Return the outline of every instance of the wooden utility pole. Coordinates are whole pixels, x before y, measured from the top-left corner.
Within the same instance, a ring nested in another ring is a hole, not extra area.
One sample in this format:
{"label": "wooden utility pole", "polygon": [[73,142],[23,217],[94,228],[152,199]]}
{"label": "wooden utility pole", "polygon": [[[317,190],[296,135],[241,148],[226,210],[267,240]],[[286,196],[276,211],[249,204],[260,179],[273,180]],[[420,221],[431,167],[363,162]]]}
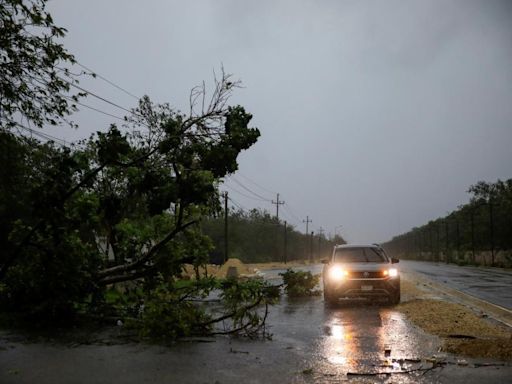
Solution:
{"label": "wooden utility pole", "polygon": [[309,219],[309,216],[307,216],[306,220],[303,220],[303,223],[306,223],[306,233],[305,231],[306,237],[306,243],[304,249],[304,259],[308,258],[307,257],[307,237],[309,234],[308,230],[309,228],[308,224],[312,222],[313,221]]}
{"label": "wooden utility pole", "polygon": [[445,255],[446,259],[446,263],[448,263],[450,262],[449,253],[449,228],[448,219],[446,219],[445,222],[445,250],[446,254]]}
{"label": "wooden utility pole", "polygon": [[309,219],[309,216],[307,216],[306,220],[303,220],[303,223],[306,223],[306,235],[309,234],[308,228],[308,224],[313,222],[312,221],[312,220]]}
{"label": "wooden utility pole", "polygon": [[322,250],[322,236],[324,232],[324,230],[321,226],[318,232],[318,254],[321,258],[323,253]]}
{"label": "wooden utility pole", "polygon": [[309,259],[310,263],[312,262],[313,258],[313,245],[314,231],[311,231],[310,240],[310,255]]}
{"label": "wooden utility pole", "polygon": [[224,241],[225,245],[224,254],[224,264],[228,259],[228,193],[227,190],[224,194],[224,207],[225,209],[224,216],[225,221],[224,226]]}
{"label": "wooden utility pole", "polygon": [[287,262],[287,221],[284,221],[284,258],[284,264],[288,263]]}
{"label": "wooden utility pole", "polygon": [[495,257],[494,226],[493,203],[492,194],[489,198],[489,211],[490,229],[490,233],[491,253],[491,266],[494,266],[495,262]]}
{"label": "wooden utility pole", "polygon": [[276,205],[276,216],[279,223],[279,205],[284,205],[285,203],[284,201],[280,201],[279,198],[279,193],[277,193],[277,197],[276,201],[272,200],[271,203]]}

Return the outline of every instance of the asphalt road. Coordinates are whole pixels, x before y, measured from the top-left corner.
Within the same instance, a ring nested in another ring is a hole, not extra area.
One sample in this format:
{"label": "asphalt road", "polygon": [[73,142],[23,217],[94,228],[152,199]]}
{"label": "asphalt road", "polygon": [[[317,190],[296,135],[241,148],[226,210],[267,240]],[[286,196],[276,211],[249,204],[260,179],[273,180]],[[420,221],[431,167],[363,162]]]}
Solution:
{"label": "asphalt road", "polygon": [[495,268],[489,268],[462,266],[440,263],[401,260],[399,264],[401,270],[408,271],[413,271],[424,275],[430,279],[447,285],[450,287],[508,309],[512,311],[512,271]]}
{"label": "asphalt road", "polygon": [[[439,340],[425,333],[408,322],[405,317],[392,306],[381,304],[367,305],[344,305],[337,308],[326,308],[321,296],[298,299],[282,298],[278,304],[272,307],[267,321],[268,329],[273,335],[272,340],[254,341],[221,337],[203,342],[178,342],[168,347],[133,343],[121,344],[107,335],[90,335],[98,341],[91,346],[59,341],[29,340],[7,331],[0,331],[0,383],[13,383],[207,383],[215,384],[238,383],[336,383],[340,382],[389,383],[502,383],[512,376],[512,366],[474,368],[451,364],[429,371],[415,371],[406,375],[398,371],[429,367],[424,359],[436,355],[441,358],[446,357],[451,363],[456,362],[456,357],[446,356],[439,352]],[[366,377],[352,377],[349,373],[373,374],[386,371],[391,374]],[[269,271],[267,277],[276,277],[279,271]],[[421,364],[413,361],[419,358],[423,359]]]}

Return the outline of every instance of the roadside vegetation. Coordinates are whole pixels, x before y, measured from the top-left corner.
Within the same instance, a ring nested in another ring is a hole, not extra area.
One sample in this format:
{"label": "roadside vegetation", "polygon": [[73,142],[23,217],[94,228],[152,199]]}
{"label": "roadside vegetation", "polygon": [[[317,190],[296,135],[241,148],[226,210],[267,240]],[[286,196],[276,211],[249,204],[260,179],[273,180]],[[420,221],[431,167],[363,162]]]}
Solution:
{"label": "roadside vegetation", "polygon": [[493,183],[481,181],[470,187],[468,191],[471,195],[470,201],[448,215],[431,221],[420,227],[414,228],[408,232],[395,237],[384,245],[387,250],[403,258],[420,260],[452,262],[461,265],[467,264],[512,267],[512,178],[504,181],[498,180]]}
{"label": "roadside vegetation", "polygon": [[289,269],[285,272],[280,274],[283,279],[284,289],[289,297],[293,297],[316,296],[321,294],[321,292],[318,288],[318,284],[320,279],[320,274],[314,275],[308,271],[296,271]]}
{"label": "roadside vegetation", "polygon": [[[97,75],[76,69],[77,61],[59,41],[67,31],[57,26],[45,8],[46,0],[5,0],[0,5],[1,28],[0,97],[0,250],[0,307],[3,322],[12,325],[25,324],[31,328],[73,325],[87,319],[110,324],[121,324],[141,337],[171,340],[182,337],[227,334],[266,338],[265,324],[268,308],[279,297],[280,289],[254,277],[238,279],[212,276],[206,267],[211,260],[224,261],[224,223],[218,187],[224,178],[238,170],[237,159],[240,153],[254,145],[260,135],[259,129],[250,126],[252,115],[239,105],[229,105],[229,99],[240,83],[222,70],[209,92],[204,84],[191,90],[188,113],[176,110],[168,104],[154,104],[148,96],[142,97],[121,123],[100,128],[88,139],[70,144],[56,141],[44,133],[44,126],[55,125],[64,130],[77,127],[70,118],[88,92],[79,86],[81,77]],[[317,238],[301,234],[288,225],[286,235],[288,249],[283,249],[284,223],[265,212],[240,210],[230,214],[231,254],[247,262],[295,260],[316,257],[333,245],[322,235]],[[319,279],[297,273],[305,279],[286,286],[294,293],[305,282],[304,292],[309,292]]]}
{"label": "roadside vegetation", "polygon": [[[168,104],[155,104],[145,95],[120,124],[101,128],[88,139],[71,145],[53,142],[43,131],[46,124],[61,125],[62,131],[76,126],[69,120],[79,101],[88,94],[77,85],[81,77],[95,74],[72,70],[76,60],[58,41],[67,32],[56,25],[45,8],[46,0],[5,0],[0,5],[1,28],[0,161],[0,306],[3,316],[15,323],[22,319],[32,326],[39,324],[74,324],[77,318],[121,319],[139,330],[141,335],[171,338],[200,334],[234,333],[255,336],[264,324],[267,305],[273,301],[273,289],[260,280],[248,281],[222,280],[199,275],[195,281],[184,281],[182,273],[186,263],[196,268],[207,263],[214,246],[201,229],[201,221],[220,212],[218,185],[224,177],[236,171],[238,154],[255,144],[260,134],[258,129],[250,126],[251,116],[241,105],[229,105],[229,98],[240,83],[222,71],[210,93],[204,85],[192,89],[188,113],[177,111]],[[202,306],[200,302],[213,294],[219,302],[213,309]]]}

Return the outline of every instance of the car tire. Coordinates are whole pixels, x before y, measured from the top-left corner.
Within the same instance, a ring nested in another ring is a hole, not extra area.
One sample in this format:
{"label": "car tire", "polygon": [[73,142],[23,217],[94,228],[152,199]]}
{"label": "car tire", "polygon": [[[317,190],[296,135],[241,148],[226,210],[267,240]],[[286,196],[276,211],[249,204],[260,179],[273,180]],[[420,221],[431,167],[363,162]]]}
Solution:
{"label": "car tire", "polygon": [[396,292],[390,295],[389,300],[392,305],[396,305],[400,303],[401,297],[400,290],[399,288]]}
{"label": "car tire", "polygon": [[337,303],[338,299],[335,295],[333,295],[325,286],[324,289],[324,303],[328,306],[333,306]]}

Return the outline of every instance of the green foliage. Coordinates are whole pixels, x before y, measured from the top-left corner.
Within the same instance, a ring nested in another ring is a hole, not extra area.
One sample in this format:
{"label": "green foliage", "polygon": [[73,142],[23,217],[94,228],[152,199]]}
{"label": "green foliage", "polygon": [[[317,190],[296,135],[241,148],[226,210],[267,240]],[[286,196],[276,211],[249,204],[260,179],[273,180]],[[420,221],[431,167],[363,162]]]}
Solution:
{"label": "green foliage", "polygon": [[[162,284],[149,292],[144,296],[139,318],[129,320],[129,325],[138,329],[141,336],[151,338],[173,340],[181,337],[194,336],[210,336],[218,334],[227,334],[251,337],[267,336],[264,331],[268,305],[275,302],[277,290],[261,280],[238,281],[234,280],[218,280],[211,278],[202,278],[194,281],[177,281],[173,283]],[[210,296],[214,291],[220,299],[220,303],[210,304],[200,301]]]}
{"label": "green foliage", "polygon": [[[24,128],[15,121],[21,117],[39,127],[47,123],[56,125],[68,116],[81,94],[70,95],[69,91],[76,81],[75,76],[62,66],[74,63],[74,59],[56,40],[64,36],[65,30],[54,25],[52,18],[45,10],[46,0],[5,0],[0,3],[0,111],[0,159],[2,163],[0,174],[0,264],[0,308],[43,320],[65,318],[76,310],[105,304],[104,287],[117,283],[138,280],[148,298],[147,317],[162,315],[169,320],[165,327],[178,323],[170,337],[189,334],[193,330],[184,328],[193,318],[201,320],[201,312],[172,287],[162,290],[162,285],[175,280],[185,262],[198,266],[206,261],[213,244],[202,233],[198,224],[205,215],[219,210],[217,186],[221,178],[237,170],[237,158],[240,152],[251,147],[260,135],[258,129],[249,127],[252,116],[240,106],[228,106],[227,102],[236,83],[223,72],[208,104],[204,87],[194,89],[188,116],[165,105],[155,105],[145,96],[126,121],[123,131],[113,125],[105,132],[98,132],[89,139],[70,148],[60,148],[27,138],[19,130]],[[195,293],[205,295],[209,288],[194,286]],[[198,112],[198,99],[203,101]],[[258,322],[251,317],[252,326]]]}
{"label": "green foliage", "polygon": [[191,283],[187,286],[182,286],[178,289],[170,284],[162,285],[151,291],[144,301],[144,306],[141,315],[140,323],[135,323],[139,331],[141,336],[157,339],[165,339],[172,340],[182,337],[197,335],[207,334],[212,326],[205,325],[210,319],[205,310],[200,306],[186,299],[192,297],[203,297],[209,293],[215,287],[216,282],[212,280]]}
{"label": "green foliage", "polygon": [[321,294],[319,290],[315,289],[319,282],[320,276],[319,274],[315,275],[308,271],[294,271],[289,269],[284,273],[280,273],[280,276],[282,276],[285,289],[286,293],[291,297],[300,297],[317,295]]}
{"label": "green foliage", "polygon": [[[90,296],[101,302],[102,286],[142,278],[145,289],[149,290],[180,275],[182,263],[191,263],[197,266],[206,262],[212,245],[198,225],[203,216],[219,208],[217,185],[220,177],[236,169],[236,158],[240,151],[251,146],[260,134],[258,130],[247,126],[251,118],[241,107],[226,107],[227,90],[224,76],[210,108],[202,114],[187,116],[176,112],[166,105],[153,105],[147,96],[141,100],[139,106],[127,121],[134,128],[144,125],[146,134],[131,128],[124,134],[113,124],[107,132],[97,134],[72,148],[61,148],[16,136],[8,132],[0,132],[0,152],[11,172],[1,171],[0,238],[4,251],[0,256],[0,280],[7,285],[8,295],[0,299],[2,307],[28,315],[52,318],[62,313],[70,313]],[[226,150],[230,156],[221,155]]]}
{"label": "green foliage", "polygon": [[20,115],[40,128],[46,123],[55,125],[75,109],[75,103],[82,94],[69,95],[70,85],[76,83],[76,76],[63,67],[67,64],[74,63],[74,59],[57,40],[65,35],[66,30],[55,25],[51,16],[45,9],[46,0],[1,0],[0,5],[0,55],[2,59],[0,63],[0,130],[9,130],[16,126]]}
{"label": "green foliage", "polygon": [[1,172],[0,194],[4,204],[0,205],[0,225],[3,229],[0,239],[0,245],[3,251],[0,257],[0,266],[3,272],[9,271],[4,276],[5,294],[0,297],[0,304],[4,309],[21,312],[28,316],[43,321],[47,318],[64,318],[71,314],[76,303],[95,289],[94,277],[97,270],[101,265],[101,258],[92,242],[95,236],[86,228],[96,222],[94,211],[97,207],[97,201],[86,193],[78,193],[66,200],[65,195],[74,182],[74,178],[79,166],[70,150],[56,148],[49,144],[41,145],[31,141],[16,140],[10,133],[0,132],[1,143],[22,156],[6,157],[6,165],[12,165],[9,176]]}

